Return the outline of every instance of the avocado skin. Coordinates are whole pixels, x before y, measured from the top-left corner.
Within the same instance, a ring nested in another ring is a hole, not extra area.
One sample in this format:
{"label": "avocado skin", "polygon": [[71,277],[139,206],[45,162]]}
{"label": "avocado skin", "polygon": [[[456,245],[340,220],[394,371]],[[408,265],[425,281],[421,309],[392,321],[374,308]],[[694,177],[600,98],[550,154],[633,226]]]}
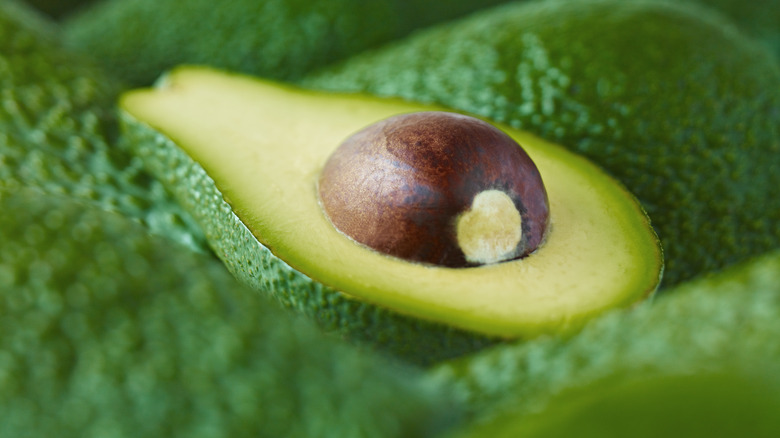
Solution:
{"label": "avocado skin", "polygon": [[545,409],[537,414],[526,416],[509,414],[483,425],[479,425],[465,432],[458,432],[452,438],[498,438],[521,437],[536,438],[574,436],[585,438],[616,438],[630,436],[639,438],[666,437],[704,438],[719,437],[742,437],[771,438],[780,435],[780,421],[777,416],[780,406],[780,385],[775,376],[745,374],[733,370],[714,374],[655,377],[615,383],[610,381],[596,383],[566,393],[553,399]]}
{"label": "avocado skin", "polygon": [[780,0],[756,0],[749,2],[738,0],[686,0],[706,6],[718,11],[733,21],[747,35],[753,38],[773,53],[778,60],[780,60]]}
{"label": "avocado skin", "polygon": [[466,355],[495,344],[501,340],[449,326],[399,314],[385,308],[347,297],[339,291],[315,281],[291,267],[262,245],[236,215],[206,171],[170,139],[124,112],[121,116],[123,137],[150,172],[170,188],[178,201],[200,224],[215,254],[220,258],[235,277],[255,290],[270,294],[284,306],[313,320],[325,331],[335,333],[351,342],[370,346],[384,353],[416,365],[427,366],[444,360]]}
{"label": "avocado skin", "polygon": [[188,214],[178,206],[168,192],[142,168],[141,163],[119,145],[115,105],[121,85],[89,61],[59,46],[56,25],[24,4],[5,0],[0,3],[0,86],[3,103],[0,108],[0,188],[35,187],[48,192],[67,194],[138,219],[155,232],[199,250],[205,248],[204,238]]}
{"label": "avocado skin", "polygon": [[[637,379],[651,379],[687,375],[726,374],[736,376],[778,376],[777,364],[780,360],[780,345],[776,342],[780,334],[780,252],[775,251],[722,271],[678,286],[666,294],[629,310],[615,311],[593,321],[575,336],[568,339],[549,339],[501,346],[432,368],[431,375],[433,379],[453,388],[455,399],[467,407],[468,417],[476,424],[486,424],[504,415],[521,416],[544,411],[554,398],[576,388],[598,387],[600,381],[611,381],[618,385]],[[775,397],[780,397],[780,387],[775,387]]]}
{"label": "avocado skin", "polygon": [[[182,63],[200,63],[281,80],[296,80],[309,71],[394,40],[426,27],[458,18],[480,10],[507,2],[507,0],[458,0],[443,2],[428,0],[373,0],[369,2],[309,0],[283,0],[259,2],[239,0],[215,13],[211,3],[201,0],[126,1],[122,0],[71,0],[65,1],[27,0],[54,18],[65,18],[65,35],[69,44],[102,60],[112,73],[134,85],[147,85],[169,68]],[[777,24],[780,19],[780,0],[759,0],[748,2],[737,0],[684,0],[717,10],[727,16],[747,34],[755,38],[780,58],[780,31]],[[304,39],[296,34],[315,34]],[[190,26],[195,21],[201,26]],[[676,0],[654,0],[672,2]]]}
{"label": "avocado skin", "polygon": [[501,3],[508,0],[460,0],[444,3],[434,0],[371,0],[234,0],[217,8],[211,0],[107,0],[66,21],[64,34],[69,45],[102,60],[110,72],[134,85],[148,85],[164,72],[179,64],[201,64],[281,80],[295,80],[312,70],[410,33],[416,29],[460,16],[479,8]]}
{"label": "avocado skin", "polygon": [[664,287],[777,248],[780,241],[780,198],[773,193],[780,184],[780,68],[773,56],[740,34],[732,25],[707,9],[655,1],[571,0],[505,5],[451,24],[427,30],[378,51],[362,55],[307,78],[303,84],[319,89],[370,93],[439,104],[480,115],[528,131],[573,149],[599,164],[628,187],[646,208],[661,239],[667,259]]}
{"label": "avocado skin", "polygon": [[14,213],[0,215],[0,344],[0,409],[3,413],[0,437],[56,436],[61,437],[384,437],[431,436],[457,419],[456,408],[448,403],[443,389],[427,384],[420,372],[347,346],[340,340],[323,334],[309,322],[291,315],[269,300],[241,287],[219,262],[152,235],[134,221],[72,198],[43,194],[33,188],[0,192],[0,211]]}
{"label": "avocado skin", "polygon": [[29,4],[39,10],[43,13],[53,18],[61,18],[76,11],[100,0],[24,0]]}

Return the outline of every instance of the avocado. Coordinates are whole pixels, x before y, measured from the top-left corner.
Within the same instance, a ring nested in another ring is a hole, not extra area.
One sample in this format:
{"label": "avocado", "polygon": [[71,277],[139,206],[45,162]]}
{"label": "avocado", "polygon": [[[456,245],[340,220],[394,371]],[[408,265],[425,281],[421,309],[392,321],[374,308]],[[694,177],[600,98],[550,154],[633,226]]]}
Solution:
{"label": "avocado", "polygon": [[116,101],[121,85],[87,59],[67,51],[59,45],[56,25],[23,3],[6,0],[0,3],[0,89],[3,95],[0,110],[0,188],[35,187],[48,192],[67,194],[137,219],[157,233],[199,250],[205,250],[204,238],[195,223],[158,181],[142,168],[140,161],[118,145],[118,130],[115,112]]}
{"label": "avocado", "polygon": [[541,173],[549,199],[551,229],[539,249],[522,259],[470,268],[444,268],[388,256],[356,243],[333,227],[321,208],[316,186],[325,162],[342,141],[360,129],[394,115],[437,109],[432,107],[356,95],[323,94],[206,68],[181,67],[165,75],[155,88],[126,92],[121,99],[125,138],[150,171],[168,186],[201,224],[216,254],[221,257],[233,273],[258,289],[277,295],[283,302],[351,338],[365,340],[411,361],[426,363],[462,354],[485,345],[492,339],[529,338],[548,333],[572,333],[589,318],[612,307],[625,307],[652,294],[660,279],[663,258],[658,242],[643,210],[623,187],[584,159],[526,133],[503,127],[505,133],[523,147]]}
{"label": "avocado", "polygon": [[216,8],[211,0],[106,0],[67,20],[64,29],[64,37],[69,46],[100,59],[110,72],[132,84],[149,85],[162,73],[179,64],[202,64],[282,80],[295,80],[312,70],[408,34],[416,29],[463,15],[483,7],[501,3],[508,0],[456,0],[445,3],[435,0],[290,0],[233,0]]}
{"label": "avocado", "polygon": [[635,194],[652,219],[663,245],[667,262],[663,285],[667,287],[779,247],[780,198],[775,193],[780,184],[780,65],[775,58],[719,15],[695,5],[652,1],[582,0],[551,0],[501,6],[452,23],[423,31],[374,52],[363,54],[304,79],[304,85],[325,90],[369,93],[443,105],[526,130],[587,156],[627,186]]}
{"label": "avocado", "polygon": [[100,0],[24,0],[28,3],[47,15],[53,18],[58,19],[73,13],[76,11]]}
{"label": "avocado", "polygon": [[780,421],[776,413],[780,410],[780,386],[775,376],[746,374],[733,371],[725,371],[714,374],[666,376],[615,382],[609,381],[585,386],[557,397],[541,412],[527,416],[509,414],[490,422],[454,433],[450,438],[501,438],[522,437],[533,438],[575,436],[585,438],[619,438],[629,436],[640,438],[665,437],[703,438],[718,437],[742,437],[771,438],[780,435]]}
{"label": "avocado", "polygon": [[[780,361],[780,345],[777,340],[780,333],[780,252],[775,251],[720,272],[686,283],[632,309],[612,312],[589,323],[581,332],[569,339],[542,339],[524,344],[502,345],[471,356],[439,365],[431,370],[431,378],[453,389],[455,399],[466,407],[468,417],[473,424],[487,424],[505,415],[519,417],[545,411],[554,399],[566,399],[568,392],[581,388],[599,388],[600,382],[611,381],[618,385],[635,380],[675,378],[679,376],[722,374],[737,376],[751,376],[752,386],[771,376],[779,376],[777,365]],[[774,387],[775,400],[780,394],[780,388]]]}
{"label": "avocado", "polygon": [[457,407],[449,403],[445,389],[427,383],[421,372],[349,346],[268,300],[240,286],[218,261],[151,234],[135,221],[85,202],[32,189],[0,190],[0,328],[0,437],[151,437],[429,437],[458,420]]}
{"label": "avocado", "polygon": [[717,10],[725,15],[738,25],[743,32],[757,40],[775,55],[776,59],[780,60],[780,24],[780,0],[763,0],[748,2],[742,2],[738,0],[692,0]]}
{"label": "avocado", "polygon": [[[753,38],[758,44],[762,45],[772,53],[780,60],[780,21],[780,0],[760,0],[748,2],[737,0],[683,0],[690,3],[695,3],[712,9],[729,18],[746,35]],[[673,3],[675,0],[657,0]]]}

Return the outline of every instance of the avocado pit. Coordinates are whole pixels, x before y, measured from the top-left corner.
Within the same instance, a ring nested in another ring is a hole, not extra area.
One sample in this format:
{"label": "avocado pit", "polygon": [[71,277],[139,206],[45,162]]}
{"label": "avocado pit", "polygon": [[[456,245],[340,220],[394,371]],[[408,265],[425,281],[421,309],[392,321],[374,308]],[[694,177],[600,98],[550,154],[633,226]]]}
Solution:
{"label": "avocado pit", "polygon": [[527,153],[510,137],[494,126],[475,118],[453,113],[431,111],[394,116],[371,125],[347,138],[327,160],[319,179],[320,202],[326,216],[336,228],[354,240],[379,252],[411,261],[449,267],[468,267],[517,259],[534,251],[543,241],[549,219],[548,199],[539,171]]}

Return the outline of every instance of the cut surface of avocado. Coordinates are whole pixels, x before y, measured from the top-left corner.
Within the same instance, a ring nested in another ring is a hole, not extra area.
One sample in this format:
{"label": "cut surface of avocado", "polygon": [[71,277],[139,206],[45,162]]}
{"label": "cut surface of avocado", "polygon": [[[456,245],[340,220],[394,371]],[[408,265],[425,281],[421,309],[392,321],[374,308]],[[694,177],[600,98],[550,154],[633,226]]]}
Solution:
{"label": "cut surface of avocado", "polygon": [[582,158],[520,131],[505,131],[525,148],[538,167],[548,191],[552,226],[543,245],[525,259],[473,268],[456,269],[433,267],[392,258],[359,246],[333,228],[318,205],[317,178],[327,158],[346,137],[367,125],[393,115],[431,109],[421,105],[364,96],[323,94],[281,86],[250,78],[202,68],[184,67],[171,72],[154,88],[125,93],[120,108],[131,117],[150,126],[172,140],[206,170],[234,212],[261,244],[299,272],[348,296],[407,315],[489,335],[505,337],[530,337],[541,333],[564,332],[577,328],[585,319],[614,306],[626,306],[651,294],[658,285],[663,260],[658,242],[641,207],[619,184]]}

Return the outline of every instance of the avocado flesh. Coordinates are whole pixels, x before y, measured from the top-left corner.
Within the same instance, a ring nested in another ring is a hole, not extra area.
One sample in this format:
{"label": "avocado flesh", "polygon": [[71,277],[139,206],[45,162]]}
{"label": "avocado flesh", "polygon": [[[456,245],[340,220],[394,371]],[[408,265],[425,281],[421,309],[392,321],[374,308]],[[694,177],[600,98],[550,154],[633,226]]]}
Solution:
{"label": "avocado flesh", "polygon": [[360,247],[332,228],[319,207],[315,184],[324,162],[341,141],[360,128],[395,114],[431,109],[420,105],[361,96],[320,94],[276,85],[254,79],[201,68],[180,68],[167,75],[157,88],[126,93],[121,100],[121,110],[171,139],[205,169],[235,213],[256,238],[276,256],[310,278],[354,298],[417,317],[484,334],[506,337],[529,337],[543,333],[572,331],[586,319],[611,307],[627,305],[650,295],[658,284],[662,264],[659,244],[641,208],[623,188],[588,162],[560,148],[518,131],[507,130],[533,158],[544,179],[550,201],[552,227],[543,246],[526,259],[476,268],[449,269],[404,262]]}

